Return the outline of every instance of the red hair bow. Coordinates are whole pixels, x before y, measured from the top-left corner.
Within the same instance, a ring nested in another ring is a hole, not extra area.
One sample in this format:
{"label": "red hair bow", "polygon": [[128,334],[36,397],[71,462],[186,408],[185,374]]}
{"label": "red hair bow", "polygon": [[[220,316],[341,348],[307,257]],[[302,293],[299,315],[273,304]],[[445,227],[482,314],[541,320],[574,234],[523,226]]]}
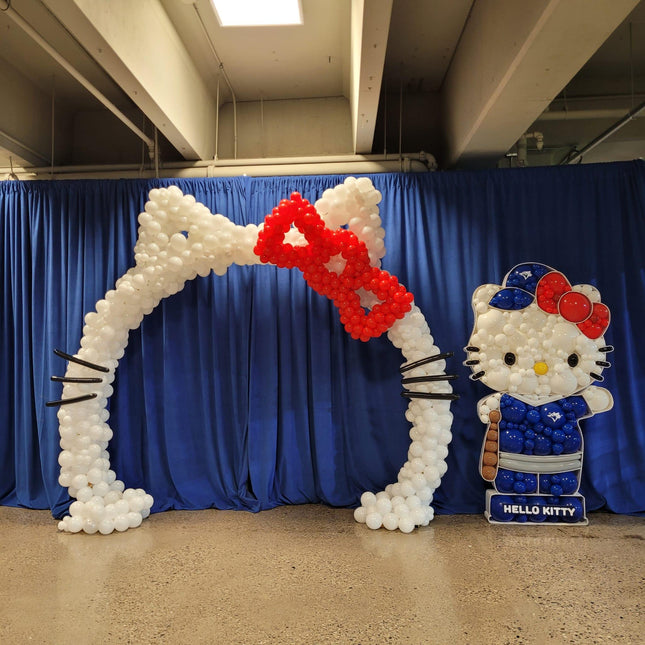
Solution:
{"label": "red hair bow", "polygon": [[577,325],[580,330],[589,338],[596,339],[603,335],[610,322],[610,313],[607,306],[599,302],[593,302],[584,294],[578,291],[573,291],[571,286],[563,274],[555,271],[551,271],[543,276],[537,284],[536,293],[537,304],[542,310],[548,313],[559,313],[564,319]]}
{"label": "red hair bow", "polygon": [[[339,310],[344,327],[353,338],[365,341],[380,335],[410,310],[413,297],[397,279],[385,271],[370,265],[367,247],[353,232],[345,229],[329,230],[313,206],[294,191],[290,200],[283,200],[265,219],[264,228],[260,231],[254,251],[263,263],[272,263],[279,267],[299,268],[308,284],[317,292],[332,300]],[[307,240],[307,245],[294,245],[284,242],[285,234],[294,224]],[[379,301],[367,314],[360,302],[360,295],[356,292],[361,288],[374,294]],[[333,257],[344,259],[344,268],[338,274],[325,266]]]}

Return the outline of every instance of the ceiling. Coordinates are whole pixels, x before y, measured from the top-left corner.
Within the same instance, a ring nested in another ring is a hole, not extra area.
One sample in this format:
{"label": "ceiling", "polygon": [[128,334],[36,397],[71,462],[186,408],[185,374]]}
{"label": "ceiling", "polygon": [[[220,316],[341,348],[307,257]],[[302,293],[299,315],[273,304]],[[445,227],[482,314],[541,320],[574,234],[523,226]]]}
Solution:
{"label": "ceiling", "polygon": [[[645,110],[625,120],[645,102],[645,1],[631,0],[445,0],[302,0],[303,27],[221,28],[209,0],[43,0],[0,0],[0,179],[14,171],[18,177],[55,176],[104,168],[114,173],[171,171],[187,165],[210,167],[213,175],[226,165],[275,161],[350,159],[358,154],[369,159],[435,158],[439,168],[498,167],[621,160],[645,157]],[[602,143],[586,148],[614,126]]]}

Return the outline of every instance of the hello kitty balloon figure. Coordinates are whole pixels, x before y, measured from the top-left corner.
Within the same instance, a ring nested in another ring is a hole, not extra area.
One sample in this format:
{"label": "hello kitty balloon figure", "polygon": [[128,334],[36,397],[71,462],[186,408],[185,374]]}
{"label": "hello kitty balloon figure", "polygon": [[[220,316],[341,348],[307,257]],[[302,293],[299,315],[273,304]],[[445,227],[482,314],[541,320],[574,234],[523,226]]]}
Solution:
{"label": "hello kitty balloon figure", "polygon": [[475,314],[474,329],[468,345],[466,365],[472,368],[471,380],[480,380],[496,392],[478,402],[478,416],[487,427],[480,458],[480,475],[495,488],[487,491],[485,516],[493,523],[512,522],[587,523],[584,499],[578,492],[583,458],[583,440],[578,420],[612,409],[613,399],[608,390],[591,384],[603,381],[602,371],[611,365],[605,360],[612,347],[605,344],[603,335],[610,322],[609,308],[601,302],[600,292],[591,285],[571,285],[562,273],[541,263],[526,263],[514,267],[506,276],[501,286],[489,284],[480,286],[473,294],[472,303]]}

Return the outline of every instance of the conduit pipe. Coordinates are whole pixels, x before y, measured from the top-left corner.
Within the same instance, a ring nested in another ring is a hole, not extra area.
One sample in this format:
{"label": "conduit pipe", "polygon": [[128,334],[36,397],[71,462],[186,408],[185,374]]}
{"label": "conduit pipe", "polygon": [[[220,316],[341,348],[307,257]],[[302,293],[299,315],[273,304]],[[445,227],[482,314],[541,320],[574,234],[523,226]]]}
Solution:
{"label": "conduit pipe", "polygon": [[147,145],[150,160],[153,162],[158,154],[154,140],[149,137],[141,130],[89,81],[77,70],[60,54],[10,6],[3,10],[4,14],[10,18],[76,80],[91,94],[120,120]]}
{"label": "conduit pipe", "polygon": [[[579,120],[604,119],[619,119],[627,115],[628,109],[615,108],[615,109],[559,110],[543,112],[537,119],[537,121],[556,121]],[[632,115],[635,117],[645,117],[645,113]]]}
{"label": "conduit pipe", "polygon": [[219,75],[217,80],[216,99],[216,110],[215,133],[215,146],[214,159],[217,160],[218,158],[218,152],[219,130],[219,121],[220,107],[219,103],[220,97],[220,80]]}
{"label": "conduit pipe", "polygon": [[[261,176],[334,174],[360,174],[384,172],[426,172],[437,169],[436,162],[433,156],[426,153],[405,156],[403,166],[399,160],[386,159],[386,155],[341,155],[330,157],[284,158],[271,158],[236,160],[204,160],[193,162],[178,162],[166,163],[159,170],[158,177],[174,177]],[[109,165],[62,166],[52,168],[54,174],[67,179],[74,178],[137,178],[150,175],[150,171],[142,172],[139,164]],[[36,179],[43,174],[51,177],[52,167],[13,169],[21,179]],[[7,170],[0,168],[0,174]]]}
{"label": "conduit pipe", "polygon": [[[193,2],[193,8],[199,22],[204,35],[217,62],[219,72],[224,79],[228,87],[231,94],[233,105],[233,124],[234,146],[234,158],[237,159],[237,144],[238,140],[237,131],[237,105],[236,96],[223,64],[215,48],[213,41],[196,4]],[[217,107],[219,115],[219,77],[218,80],[218,88]],[[216,155],[217,157],[217,148]]]}
{"label": "conduit pipe", "polygon": [[625,116],[599,135],[588,144],[580,150],[575,152],[572,156],[565,157],[560,163],[560,165],[567,164],[571,164],[582,158],[584,154],[592,150],[625,126],[629,122],[640,114],[645,111],[645,101],[625,115]]}

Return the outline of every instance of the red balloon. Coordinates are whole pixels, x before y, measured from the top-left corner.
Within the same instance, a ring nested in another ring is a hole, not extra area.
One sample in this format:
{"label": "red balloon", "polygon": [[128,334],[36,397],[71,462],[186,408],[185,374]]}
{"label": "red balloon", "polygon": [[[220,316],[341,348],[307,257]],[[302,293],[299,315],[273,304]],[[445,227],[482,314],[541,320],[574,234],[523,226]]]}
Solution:
{"label": "red balloon", "polygon": [[592,308],[592,304],[588,297],[582,293],[573,291],[563,294],[558,303],[558,309],[561,316],[569,322],[580,323],[587,319],[591,314]]}

